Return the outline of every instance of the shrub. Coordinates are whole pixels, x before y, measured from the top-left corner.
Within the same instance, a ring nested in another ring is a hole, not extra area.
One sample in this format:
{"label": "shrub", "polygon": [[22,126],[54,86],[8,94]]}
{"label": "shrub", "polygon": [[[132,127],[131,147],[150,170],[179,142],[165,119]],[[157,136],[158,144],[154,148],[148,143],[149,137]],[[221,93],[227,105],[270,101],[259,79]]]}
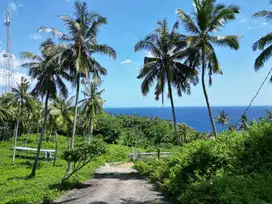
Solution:
{"label": "shrub", "polygon": [[262,122],[260,123],[253,123],[249,126],[248,131],[242,132],[233,132],[227,131],[223,133],[215,140],[196,140],[185,145],[175,154],[171,158],[158,161],[154,160],[149,162],[136,164],[136,168],[144,175],[148,176],[151,181],[158,184],[163,191],[173,198],[177,199],[180,203],[189,204],[196,204],[200,203],[204,204],[215,203],[223,204],[227,203],[232,204],[242,203],[257,204],[271,203],[272,199],[272,175],[271,171],[272,167],[272,123]]}

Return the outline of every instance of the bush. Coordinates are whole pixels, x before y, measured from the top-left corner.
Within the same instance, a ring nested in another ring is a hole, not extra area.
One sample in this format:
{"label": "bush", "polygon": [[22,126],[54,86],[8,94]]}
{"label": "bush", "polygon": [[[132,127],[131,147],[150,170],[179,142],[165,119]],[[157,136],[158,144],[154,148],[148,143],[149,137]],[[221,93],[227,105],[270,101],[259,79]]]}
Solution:
{"label": "bush", "polygon": [[109,143],[116,143],[118,139],[121,134],[122,130],[121,122],[114,116],[109,115],[105,114],[103,114],[98,117],[96,127],[94,130],[94,134],[100,134],[104,136],[104,140]]}
{"label": "bush", "polygon": [[157,161],[156,160],[147,162],[136,163],[135,167],[144,175],[148,176],[151,181],[159,185],[164,192],[181,203],[188,204],[228,203],[232,204],[243,203],[250,203],[255,204],[268,203],[272,201],[272,175],[271,171],[272,167],[272,123],[252,123],[247,132],[231,132],[227,131],[223,133],[215,140],[197,140],[189,143],[183,146],[180,151],[175,154],[170,158]]}

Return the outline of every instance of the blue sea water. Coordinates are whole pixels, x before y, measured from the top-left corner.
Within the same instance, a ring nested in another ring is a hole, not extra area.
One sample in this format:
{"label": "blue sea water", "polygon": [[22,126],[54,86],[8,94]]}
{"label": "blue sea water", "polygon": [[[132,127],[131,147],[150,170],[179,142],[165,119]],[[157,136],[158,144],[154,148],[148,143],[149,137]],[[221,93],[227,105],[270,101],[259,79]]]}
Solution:
{"label": "blue sea water", "polygon": [[[185,123],[199,131],[206,132],[211,131],[211,126],[207,108],[205,107],[177,107],[176,110],[177,123]],[[105,111],[114,115],[124,114],[129,115],[133,115],[135,114],[140,116],[155,117],[159,117],[168,120],[172,120],[172,114],[171,107],[147,107],[145,108],[105,108]],[[241,106],[233,107],[212,107],[213,115],[214,117],[219,114],[219,112],[223,110],[227,113],[231,119],[231,123],[234,124],[240,119],[242,113],[245,111],[246,107]],[[264,117],[266,114],[265,110],[272,110],[272,106],[253,106],[248,110],[247,115],[249,121],[257,120],[261,117]],[[221,131],[221,125],[216,124],[218,130]]]}

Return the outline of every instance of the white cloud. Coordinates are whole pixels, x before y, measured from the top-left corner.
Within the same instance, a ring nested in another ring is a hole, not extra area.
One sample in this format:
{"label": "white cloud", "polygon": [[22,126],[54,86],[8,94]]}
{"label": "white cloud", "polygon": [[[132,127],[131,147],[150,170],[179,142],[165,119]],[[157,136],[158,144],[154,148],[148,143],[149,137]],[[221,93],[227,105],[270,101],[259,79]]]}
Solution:
{"label": "white cloud", "polygon": [[4,79],[7,79],[9,75],[10,76],[12,81],[13,81],[11,85],[12,87],[16,87],[16,83],[20,83],[21,79],[21,77],[23,77],[30,81],[31,81],[31,77],[25,74],[18,72],[13,72],[12,76],[11,73],[11,72],[4,69],[0,69],[0,76],[3,76],[0,79],[0,86],[8,86],[8,81]]}
{"label": "white cloud", "polygon": [[23,4],[15,4],[14,2],[10,2],[8,5],[9,9],[14,12],[17,12],[18,8],[24,7],[23,6]]}
{"label": "white cloud", "polygon": [[41,39],[42,37],[42,36],[36,33],[29,35],[29,37],[35,40]]}
{"label": "white cloud", "polygon": [[132,60],[128,59],[125,60],[120,63],[123,64],[131,64],[132,62]]}
{"label": "white cloud", "polygon": [[[19,59],[13,54],[12,55],[12,60],[13,58],[12,63],[13,68],[19,68],[23,63],[24,62]],[[3,68],[4,68],[5,64],[6,57],[5,59],[4,54],[5,56],[5,51],[0,51],[0,69]]]}
{"label": "white cloud", "polygon": [[266,22],[264,22],[256,26],[248,27],[248,31],[249,30],[257,29],[263,27],[268,26],[270,25]]}
{"label": "white cloud", "polygon": [[242,23],[246,23],[248,21],[246,19],[242,19],[241,22]]}

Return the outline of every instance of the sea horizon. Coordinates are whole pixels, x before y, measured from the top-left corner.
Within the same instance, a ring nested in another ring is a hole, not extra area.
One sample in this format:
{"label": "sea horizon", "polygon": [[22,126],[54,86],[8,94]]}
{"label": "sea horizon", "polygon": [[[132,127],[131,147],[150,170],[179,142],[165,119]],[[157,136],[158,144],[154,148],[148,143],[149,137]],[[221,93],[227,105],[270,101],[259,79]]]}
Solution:
{"label": "sea horizon", "polygon": [[[179,106],[175,107],[177,122],[180,123],[184,123],[197,130],[203,132],[209,132],[212,130],[208,113],[207,106]],[[158,117],[162,119],[168,120],[172,120],[172,112],[171,107],[110,107],[112,108],[106,107],[108,108],[104,108],[105,112],[109,114],[118,115],[122,114],[127,115],[138,115],[142,117]],[[224,110],[230,117],[230,124],[236,124],[248,106],[213,106],[211,107],[213,114],[214,119],[219,113],[219,112]],[[272,111],[272,105],[266,105],[258,106],[251,106],[246,114],[248,118],[248,122],[254,120],[258,121],[262,117],[266,116],[265,110],[269,110]],[[220,132],[222,130],[222,126],[216,123],[216,127]]]}

